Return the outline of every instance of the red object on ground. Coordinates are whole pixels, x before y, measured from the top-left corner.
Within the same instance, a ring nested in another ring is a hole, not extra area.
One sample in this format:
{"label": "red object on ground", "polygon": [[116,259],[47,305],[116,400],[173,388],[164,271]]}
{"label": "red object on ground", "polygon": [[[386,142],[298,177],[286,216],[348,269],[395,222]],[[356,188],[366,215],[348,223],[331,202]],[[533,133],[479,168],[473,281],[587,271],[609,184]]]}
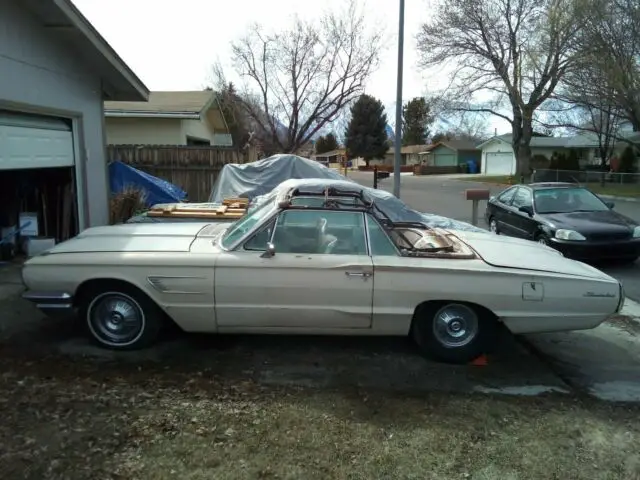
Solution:
{"label": "red object on ground", "polygon": [[488,364],[488,360],[486,356],[482,355],[470,362],[471,365],[476,366],[487,366]]}

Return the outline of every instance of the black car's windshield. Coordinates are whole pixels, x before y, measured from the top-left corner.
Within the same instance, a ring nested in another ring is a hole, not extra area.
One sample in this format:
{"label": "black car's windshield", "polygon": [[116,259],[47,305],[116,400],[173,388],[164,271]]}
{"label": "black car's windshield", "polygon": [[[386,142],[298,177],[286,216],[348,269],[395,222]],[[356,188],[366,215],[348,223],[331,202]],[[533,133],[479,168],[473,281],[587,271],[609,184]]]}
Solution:
{"label": "black car's windshield", "polygon": [[585,211],[605,211],[609,210],[608,206],[598,197],[587,189],[579,187],[571,188],[546,188],[534,191],[534,206],[538,214],[561,213],[567,213]]}

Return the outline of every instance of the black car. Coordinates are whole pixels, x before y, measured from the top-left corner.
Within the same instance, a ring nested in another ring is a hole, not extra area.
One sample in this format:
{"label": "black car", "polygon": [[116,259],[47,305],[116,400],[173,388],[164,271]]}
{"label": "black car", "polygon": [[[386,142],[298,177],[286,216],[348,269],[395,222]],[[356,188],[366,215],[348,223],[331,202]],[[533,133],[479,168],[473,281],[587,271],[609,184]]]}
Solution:
{"label": "black car", "polygon": [[536,183],[510,187],[488,201],[485,215],[485,219],[492,232],[531,240],[548,245],[558,250],[568,257],[584,261],[618,260],[632,263],[640,257],[640,228],[639,223],[613,210],[613,203],[604,201],[590,190],[576,184],[554,182],[552,183]]}

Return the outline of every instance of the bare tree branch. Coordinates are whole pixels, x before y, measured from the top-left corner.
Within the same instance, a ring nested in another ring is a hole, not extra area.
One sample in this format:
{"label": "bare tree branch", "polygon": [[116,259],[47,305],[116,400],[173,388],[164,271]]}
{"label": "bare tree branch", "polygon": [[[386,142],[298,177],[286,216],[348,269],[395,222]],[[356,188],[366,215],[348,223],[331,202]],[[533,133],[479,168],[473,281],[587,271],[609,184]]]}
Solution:
{"label": "bare tree branch", "polygon": [[[443,0],[431,17],[432,21],[423,25],[417,39],[421,62],[425,68],[452,64],[456,67],[451,77],[451,83],[443,95],[451,110],[492,114],[506,120],[512,125],[512,140],[520,174],[528,176],[531,156],[530,144],[537,109],[550,98],[563,77],[573,69],[578,57],[575,41],[584,26],[584,13],[592,0]],[[481,101],[480,96],[489,97]]]}
{"label": "bare tree branch", "polygon": [[296,152],[327,124],[335,119],[344,108],[363,93],[365,84],[379,64],[380,53],[382,49],[382,34],[379,29],[369,30],[365,17],[358,7],[356,0],[350,0],[345,12],[330,12],[323,15],[319,22],[311,22],[296,18],[290,28],[274,33],[267,33],[257,24],[245,36],[232,44],[232,60],[236,71],[245,82],[245,90],[241,97],[241,107],[251,119],[259,135],[269,140],[273,148],[281,152]]}

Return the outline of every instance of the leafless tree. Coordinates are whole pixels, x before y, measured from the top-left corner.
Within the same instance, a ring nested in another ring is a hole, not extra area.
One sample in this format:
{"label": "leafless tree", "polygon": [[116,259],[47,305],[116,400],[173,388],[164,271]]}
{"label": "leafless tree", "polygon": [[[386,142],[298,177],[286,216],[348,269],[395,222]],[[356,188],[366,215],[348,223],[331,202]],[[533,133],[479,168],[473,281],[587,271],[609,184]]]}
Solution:
{"label": "leafless tree", "polygon": [[[560,81],[573,67],[577,57],[575,39],[583,27],[585,10],[591,0],[443,0],[430,16],[433,20],[423,25],[417,39],[422,66],[454,66],[450,84],[443,96],[450,110],[488,113],[507,120],[512,128],[512,144],[517,160],[518,174],[528,177],[530,173],[531,141],[536,110],[549,98]],[[490,98],[486,101],[480,101],[480,95]]]}
{"label": "leafless tree", "polygon": [[580,37],[581,60],[576,69],[564,78],[562,87],[558,92],[557,99],[567,104],[569,109],[576,107],[581,110],[597,112],[610,112],[615,124],[618,116],[630,123],[635,131],[640,131],[640,3],[636,0],[593,0],[593,14],[589,16],[586,25]]}
{"label": "leafless tree", "polygon": [[327,12],[315,23],[296,17],[290,27],[277,32],[268,32],[260,25],[254,25],[247,34],[232,44],[232,62],[236,72],[245,82],[244,89],[239,97],[240,107],[251,121],[256,136],[271,144],[272,148],[284,153],[295,152],[308,142],[325,125],[335,119],[338,114],[364,91],[364,85],[378,65],[382,44],[382,33],[378,30],[369,29],[364,15],[355,0],[350,0],[345,11]]}

